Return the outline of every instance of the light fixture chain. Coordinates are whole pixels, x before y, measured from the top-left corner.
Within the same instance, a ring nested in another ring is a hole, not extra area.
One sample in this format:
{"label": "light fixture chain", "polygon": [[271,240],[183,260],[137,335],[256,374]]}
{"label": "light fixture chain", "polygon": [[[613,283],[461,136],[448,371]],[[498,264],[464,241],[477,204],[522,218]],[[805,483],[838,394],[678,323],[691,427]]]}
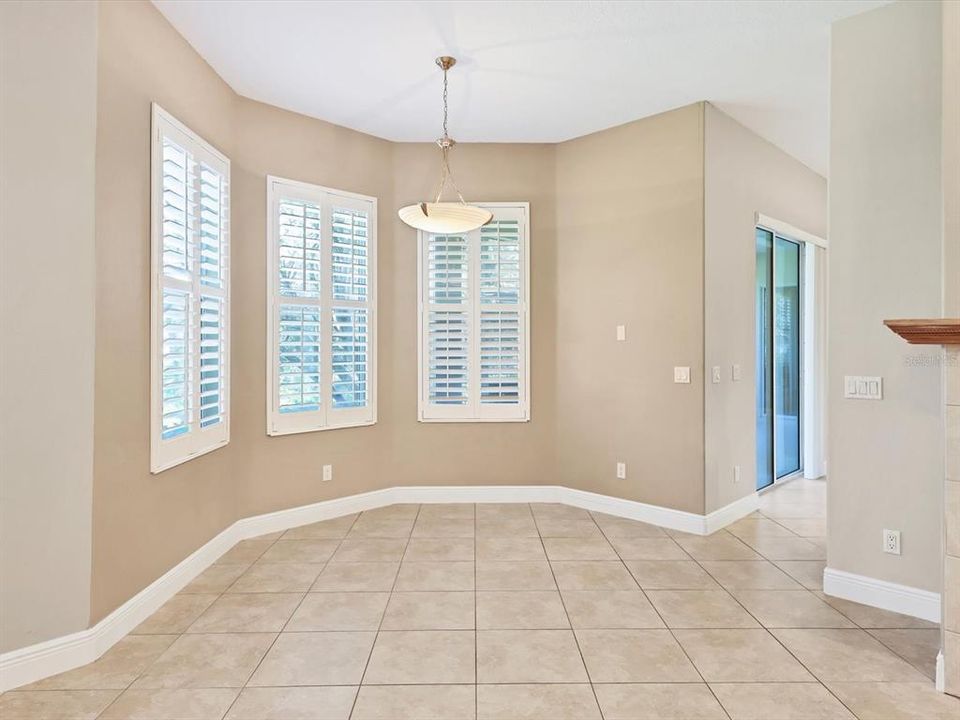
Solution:
{"label": "light fixture chain", "polygon": [[443,137],[445,140],[448,136],[448,72],[445,67],[443,70]]}

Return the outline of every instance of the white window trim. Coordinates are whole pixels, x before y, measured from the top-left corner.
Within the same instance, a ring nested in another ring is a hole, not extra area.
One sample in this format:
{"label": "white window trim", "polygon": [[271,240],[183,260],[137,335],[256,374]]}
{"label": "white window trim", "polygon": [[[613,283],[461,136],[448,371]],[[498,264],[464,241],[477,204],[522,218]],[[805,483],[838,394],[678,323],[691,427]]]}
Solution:
{"label": "white window trim", "polygon": [[[377,398],[378,317],[377,308],[377,248],[378,200],[374,197],[280,177],[268,174],[266,185],[266,264],[267,270],[266,293],[267,338],[266,347],[266,426],[269,437],[374,425],[378,421]],[[366,303],[350,301],[333,301],[330,262],[326,253],[329,242],[326,225],[321,225],[321,300],[313,305],[321,308],[321,375],[322,397],[321,407],[318,411],[285,416],[278,411],[278,385],[276,355],[278,299],[276,295],[277,285],[277,204],[281,195],[300,197],[320,204],[322,223],[328,220],[331,199],[335,198],[346,204],[370,203],[370,215],[368,226],[368,299]],[[330,312],[334,306],[366,308],[369,349],[367,379],[368,406],[364,408],[332,409],[329,371],[331,366]]]}
{"label": "white window trim", "polygon": [[[230,270],[230,196],[232,192],[230,159],[158,105],[152,102],[151,149],[151,329],[150,360],[151,473],[156,474],[227,445],[230,439],[230,385],[231,381],[230,352],[231,275]],[[222,387],[224,398],[223,422],[208,428],[200,428],[199,424],[185,436],[166,440],[162,440],[162,373],[161,364],[163,340],[162,312],[163,270],[162,206],[163,196],[162,178],[156,169],[162,167],[162,136],[178,137],[198,158],[205,160],[222,171],[227,183],[227,199],[223,234],[226,253],[224,268],[225,287],[222,293],[212,293],[223,298],[223,338],[224,356]]]}
{"label": "white window trim", "polygon": [[[425,376],[427,359],[425,349],[426,332],[424,326],[426,316],[424,297],[424,256],[425,244],[430,233],[417,231],[418,331],[417,343],[418,351],[417,374],[418,406],[418,421],[426,423],[495,423],[530,422],[532,396],[531,379],[531,353],[530,260],[530,251],[532,231],[529,202],[474,202],[470,204],[490,209],[496,216],[496,210],[501,208],[520,209],[523,214],[523,261],[521,302],[519,310],[523,321],[523,391],[517,415],[513,417],[503,415],[483,417],[479,414],[466,417],[451,413],[444,413],[445,408],[431,407],[426,399],[427,387]],[[471,364],[477,353],[479,334],[471,329]],[[472,281],[479,276],[473,259],[470,272]]]}

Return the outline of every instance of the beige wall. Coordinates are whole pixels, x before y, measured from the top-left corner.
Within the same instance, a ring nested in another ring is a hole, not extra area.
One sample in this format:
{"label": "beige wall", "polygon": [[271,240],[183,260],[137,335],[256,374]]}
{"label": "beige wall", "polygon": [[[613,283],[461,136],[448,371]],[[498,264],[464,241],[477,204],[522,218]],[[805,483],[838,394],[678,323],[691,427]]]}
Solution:
{"label": "beige wall", "polygon": [[[372,427],[333,430],[276,437],[266,436],[266,175],[274,175],[378,197],[378,260],[381,268],[391,268],[393,255],[391,203],[390,143],[379,139],[242,98],[236,98],[236,141],[232,156],[232,352],[231,415],[232,487],[238,495],[238,518],[388,486],[383,474],[390,447],[390,426],[382,421],[386,389],[390,384],[389,360],[393,341],[382,315],[389,309],[390,272],[379,272],[378,366],[380,422]],[[334,480],[325,484],[321,482],[323,464],[334,465]]]}
{"label": "beige wall", "polygon": [[[557,446],[560,484],[696,513],[703,513],[703,104],[696,104],[561,144],[556,149],[557,301]],[[691,366],[691,384],[673,383],[673,366]],[[616,462],[627,462],[627,480],[616,480]],[[626,325],[626,342],[616,342],[616,325]]]}
{"label": "beige wall", "polygon": [[[841,21],[833,26],[831,82],[831,176],[829,190],[830,249],[828,567],[934,591],[940,590],[942,492],[944,472],[944,435],[941,378],[936,348],[911,348],[882,325],[883,318],[939,317],[942,304],[940,167],[941,97],[941,7],[939,2],[900,2]],[[883,375],[883,401],[843,400],[843,375]],[[884,527],[902,531],[902,556],[882,553],[881,537]]]}
{"label": "beige wall", "polygon": [[531,213],[531,276],[530,299],[531,337],[531,420],[527,423],[421,423],[417,421],[417,232],[398,221],[395,209],[435,192],[438,168],[437,146],[428,144],[397,144],[394,149],[393,171],[395,191],[392,203],[384,203],[380,217],[392,228],[394,263],[381,274],[381,324],[392,333],[389,357],[382,356],[381,375],[387,370],[389,381],[381,383],[380,420],[392,429],[391,463],[386,469],[386,485],[489,484],[554,484],[556,480],[556,458],[554,448],[555,409],[556,303],[557,275],[553,185],[554,147],[546,145],[458,145],[452,156],[453,167],[463,192],[473,201],[530,201]]}
{"label": "beige wall", "polygon": [[[453,161],[459,176],[469,179],[463,189],[475,199],[531,201],[533,226],[531,314],[538,318],[532,339],[532,385],[536,404],[530,424],[435,424],[417,422],[417,311],[416,234],[397,219],[394,209],[428,193],[437,178],[436,146],[425,144],[398,145],[258,103],[239,98],[236,151],[233,157],[233,272],[234,292],[232,437],[234,473],[240,495],[238,511],[240,517],[395,485],[550,483],[553,475],[553,329],[555,274],[553,231],[553,150],[551,146],[464,145],[457,148]],[[265,435],[265,178],[268,173],[378,197],[378,311],[378,423],[372,427],[269,437]],[[334,480],[327,484],[320,481],[322,464],[333,464]]]}
{"label": "beige wall", "polygon": [[[93,513],[93,567],[91,614],[94,623],[236,520],[236,479],[231,472],[230,456],[238,450],[238,442],[155,476],[149,473],[150,298],[150,140],[151,100],[159,104],[229,156],[233,147],[234,94],[151,4],[135,2],[100,3],[97,117],[96,249],[97,272],[95,475]],[[243,324],[242,316],[234,314],[234,328]]]}
{"label": "beige wall", "polygon": [[90,518],[93,475],[94,371],[94,181],[97,7],[94,2],[0,2],[0,318],[0,527],[0,652],[86,628],[88,619],[90,590]]}
{"label": "beige wall", "polygon": [[[756,213],[767,215],[818,236],[826,238],[827,180],[709,104],[705,105],[705,192],[704,196],[705,248],[704,326],[706,375],[715,366],[721,367],[721,382],[705,384],[705,462],[706,512],[711,512],[755,491],[756,485],[756,366],[755,342]],[[742,380],[732,382],[732,364],[741,365]],[[741,465],[741,481],[734,483],[734,465]]]}

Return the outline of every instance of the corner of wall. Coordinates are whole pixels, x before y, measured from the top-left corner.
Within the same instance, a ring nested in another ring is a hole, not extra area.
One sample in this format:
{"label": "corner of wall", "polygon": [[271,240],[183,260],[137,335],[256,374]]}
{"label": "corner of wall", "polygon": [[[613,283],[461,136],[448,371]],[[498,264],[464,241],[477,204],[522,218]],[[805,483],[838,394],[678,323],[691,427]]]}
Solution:
{"label": "corner of wall", "polygon": [[[91,513],[94,465],[94,395],[96,266],[94,260],[94,217],[97,66],[97,2],[39,2],[0,3],[0,187],[0,323],[4,330],[0,348],[0,497],[0,652],[84,629],[90,619]],[[36,238],[38,218],[44,223],[42,242],[23,242],[23,238]]]}

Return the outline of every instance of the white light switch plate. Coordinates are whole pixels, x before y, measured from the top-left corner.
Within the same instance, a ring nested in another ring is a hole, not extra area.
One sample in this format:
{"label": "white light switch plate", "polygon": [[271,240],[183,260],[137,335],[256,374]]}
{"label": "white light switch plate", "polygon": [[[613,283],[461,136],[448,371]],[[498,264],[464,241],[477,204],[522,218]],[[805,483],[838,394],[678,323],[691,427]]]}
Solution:
{"label": "white light switch plate", "polygon": [[852,399],[881,400],[883,395],[882,377],[876,376],[844,376],[844,397]]}
{"label": "white light switch plate", "polygon": [[742,377],[741,364],[732,364],[732,381],[740,381]]}
{"label": "white light switch plate", "polygon": [[625,341],[625,325],[616,325],[616,337],[617,341]]}
{"label": "white light switch plate", "polygon": [[691,382],[690,371],[690,367],[678,367],[680,366],[674,368],[674,382],[677,383],[689,384]]}

